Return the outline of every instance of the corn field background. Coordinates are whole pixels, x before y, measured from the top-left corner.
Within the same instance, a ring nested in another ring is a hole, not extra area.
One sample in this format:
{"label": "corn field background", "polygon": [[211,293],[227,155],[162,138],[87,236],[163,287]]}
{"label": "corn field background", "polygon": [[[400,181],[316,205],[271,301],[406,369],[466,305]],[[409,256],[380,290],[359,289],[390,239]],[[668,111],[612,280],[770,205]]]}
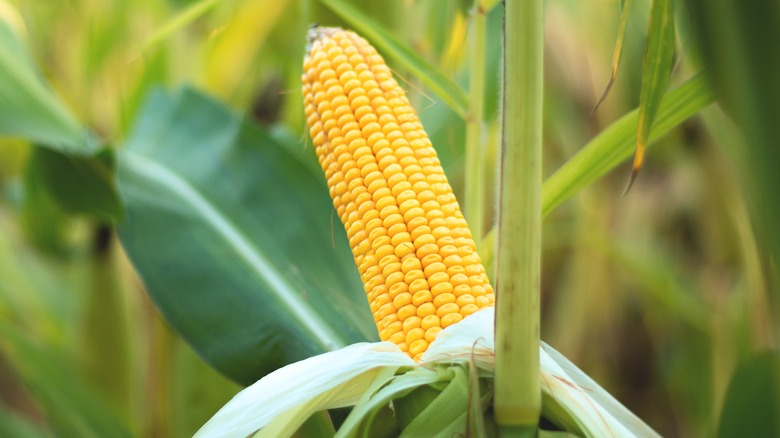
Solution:
{"label": "corn field background", "polygon": [[[482,140],[485,152],[482,216],[486,236],[479,245],[491,271],[500,137],[502,4],[494,1],[478,2],[486,13],[486,50],[475,53],[468,48],[472,1],[212,0],[0,0],[0,436],[190,436],[242,387],[278,367],[320,352],[307,344],[284,345],[299,329],[294,322],[254,311],[264,302],[235,291],[253,288],[237,260],[204,225],[216,212],[198,208],[199,196],[216,199],[250,245],[262,245],[271,266],[298,278],[307,300],[332,312],[326,322],[340,325],[351,342],[378,338],[342,230],[333,214],[305,125],[300,80],[307,30],[312,23],[352,27],[355,13],[376,23],[380,36],[389,35],[401,48],[379,48],[407,91],[463,204],[469,71],[477,56],[486,65]],[[652,136],[644,166],[629,193],[621,196],[631,170],[630,156],[611,148],[623,161],[593,171],[571,170],[567,179],[584,187],[550,202],[543,224],[541,338],[565,355],[663,436],[730,436],[735,431],[780,434],[778,419],[771,430],[761,420],[780,412],[780,361],[778,357],[778,211],[780,207],[777,142],[780,86],[780,5],[776,2],[690,1],[675,4],[675,54],[669,89],[687,92],[660,136]],[[545,2],[543,172],[546,180],[586,146],[632,140],[636,125],[616,123],[639,105],[650,0],[549,1]],[[618,76],[603,103],[591,113],[610,76],[622,9],[630,3]],[[187,210],[174,200],[185,182],[196,189]],[[239,335],[226,340],[208,329],[215,320]],[[392,54],[415,53],[425,64],[418,66]],[[316,250],[341,246],[335,258],[321,257]],[[264,333],[274,338],[262,347],[251,340]],[[451,94],[438,75],[458,86]],[[327,295],[331,290],[349,290],[348,295]]]}

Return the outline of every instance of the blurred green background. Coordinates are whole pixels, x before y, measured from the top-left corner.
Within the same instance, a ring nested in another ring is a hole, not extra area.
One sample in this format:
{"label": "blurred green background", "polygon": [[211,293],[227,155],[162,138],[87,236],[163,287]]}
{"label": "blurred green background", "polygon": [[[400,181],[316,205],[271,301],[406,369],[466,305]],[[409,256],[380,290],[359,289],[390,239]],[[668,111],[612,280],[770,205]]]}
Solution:
{"label": "blurred green background", "polygon": [[[729,381],[738,364],[756,352],[776,346],[777,326],[772,314],[777,279],[768,250],[755,232],[754,205],[778,200],[747,197],[742,135],[722,107],[715,103],[681,125],[650,148],[644,168],[628,196],[620,196],[631,168],[625,163],[552,212],[544,221],[542,337],[664,436],[707,436],[716,432]],[[24,140],[0,137],[0,436],[189,436],[241,388],[205,364],[158,315],[126,257],[109,220],[102,214],[75,214],[53,201],[40,152]],[[309,24],[345,25],[332,12],[313,0],[188,0],[6,0],[0,3],[0,14],[27,46],[42,74],[69,109],[111,147],[124,143],[150,90],[191,84],[291,142],[296,151],[314,161],[303,114],[299,77]],[[599,132],[638,105],[649,1],[633,0],[618,79],[603,104],[589,115],[608,80],[621,9],[618,0],[548,1],[545,9],[544,176],[549,176]],[[442,0],[353,2],[445,75],[468,87],[467,39],[472,2]],[[458,195],[462,190],[465,123],[413,75],[387,60],[409,92]],[[487,89],[485,96],[486,143],[488,152],[485,217],[492,224],[498,139],[501,5],[488,12]],[[677,20],[677,53],[671,84],[675,86],[702,69],[708,55],[699,50],[687,6],[680,2]]]}

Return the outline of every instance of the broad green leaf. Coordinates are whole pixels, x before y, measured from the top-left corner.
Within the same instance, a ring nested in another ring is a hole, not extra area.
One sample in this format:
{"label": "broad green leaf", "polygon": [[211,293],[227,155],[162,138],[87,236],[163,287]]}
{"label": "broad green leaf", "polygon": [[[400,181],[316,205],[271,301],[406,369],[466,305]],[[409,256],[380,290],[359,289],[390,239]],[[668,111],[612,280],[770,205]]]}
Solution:
{"label": "broad green leaf", "polygon": [[361,341],[378,339],[376,329],[342,228],[339,224],[323,182],[313,176],[308,167],[267,133],[194,90],[184,89],[173,95],[157,93],[150,100],[119,158],[119,183],[127,208],[126,219],[119,229],[122,243],[157,307],[203,358],[223,373],[244,384],[286,364]]}
{"label": "broad green leaf", "polygon": [[731,379],[726,394],[718,428],[717,437],[722,438],[749,436],[780,436],[780,384],[780,355],[776,352],[765,352],[753,357],[738,367]]}
{"label": "broad green leaf", "polygon": [[44,409],[57,436],[68,436],[129,437],[130,433],[126,425],[122,423],[114,413],[108,409],[101,399],[90,391],[85,381],[74,371],[69,364],[58,356],[26,339],[17,329],[3,321],[0,321],[0,349],[11,362],[36,400]]}
{"label": "broad green leaf", "polygon": [[88,155],[97,149],[96,143],[89,132],[81,127],[76,119],[44,82],[25,46],[6,21],[0,18],[0,136],[22,137],[64,153]]}
{"label": "broad green leaf", "polygon": [[465,92],[454,82],[442,74],[413,51],[404,45],[378,23],[366,16],[353,6],[341,0],[319,0],[351,26],[357,32],[367,39],[382,52],[418,78],[444,102],[462,117],[465,117],[468,111],[468,98]]}
{"label": "broad green leaf", "polygon": [[29,166],[36,167],[43,187],[63,211],[73,214],[86,214],[106,222],[120,219],[125,211],[117,192],[114,171],[114,150],[104,149],[92,157],[70,156],[51,149],[39,147],[34,149],[30,158]]}
{"label": "broad green leaf", "polygon": [[591,112],[591,114],[597,110],[608,94],[616,78],[622,53],[624,37],[629,15],[629,11],[631,0],[625,0],[621,2],[621,14],[620,19],[613,56],[610,78],[601,96],[598,100]]}
{"label": "broad green leaf", "polygon": [[[637,110],[634,110],[604,129],[544,182],[542,189],[542,214],[546,216],[555,208],[592,182],[605,174],[631,155],[635,145],[635,128],[637,124]],[[703,73],[699,73],[681,85],[668,92],[661,103],[649,137],[648,144],[652,143],[714,101],[715,98],[708,79]]]}
{"label": "broad green leaf", "polygon": [[653,0],[650,15],[643,67],[639,109],[636,134],[636,144],[632,168],[632,173],[626,189],[628,191],[642,166],[646,147],[653,123],[667,89],[671,73],[675,47],[674,7],[673,0]]}

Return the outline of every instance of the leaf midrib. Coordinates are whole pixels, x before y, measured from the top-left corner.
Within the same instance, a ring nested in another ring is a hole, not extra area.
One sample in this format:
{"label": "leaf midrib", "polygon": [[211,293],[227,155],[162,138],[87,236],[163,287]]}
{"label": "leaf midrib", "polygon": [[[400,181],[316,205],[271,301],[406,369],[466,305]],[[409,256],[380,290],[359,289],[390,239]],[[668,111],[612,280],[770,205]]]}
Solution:
{"label": "leaf midrib", "polygon": [[344,347],[349,343],[341,337],[318,315],[316,311],[296,294],[294,289],[284,277],[275,271],[269,257],[251,242],[237,226],[185,179],[171,169],[153,160],[129,150],[123,150],[121,157],[121,165],[132,170],[135,174],[155,182],[168,189],[201,214],[201,219],[210,224],[212,229],[240,256],[262,281],[264,281],[289,311],[325,350],[329,351]]}

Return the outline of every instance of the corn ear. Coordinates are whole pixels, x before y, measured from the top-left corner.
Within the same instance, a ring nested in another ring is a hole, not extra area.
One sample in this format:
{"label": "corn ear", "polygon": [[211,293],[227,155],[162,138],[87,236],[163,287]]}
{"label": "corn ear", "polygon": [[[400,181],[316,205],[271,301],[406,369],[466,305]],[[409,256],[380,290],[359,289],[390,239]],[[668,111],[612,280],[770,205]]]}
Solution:
{"label": "corn ear", "polygon": [[465,220],[431,143],[411,105],[381,57],[371,45],[353,32],[335,28],[314,27],[310,32],[302,79],[306,118],[320,164],[325,174],[335,209],[344,226],[381,339],[392,341],[417,361],[442,329],[483,308],[494,305],[494,294]]}

